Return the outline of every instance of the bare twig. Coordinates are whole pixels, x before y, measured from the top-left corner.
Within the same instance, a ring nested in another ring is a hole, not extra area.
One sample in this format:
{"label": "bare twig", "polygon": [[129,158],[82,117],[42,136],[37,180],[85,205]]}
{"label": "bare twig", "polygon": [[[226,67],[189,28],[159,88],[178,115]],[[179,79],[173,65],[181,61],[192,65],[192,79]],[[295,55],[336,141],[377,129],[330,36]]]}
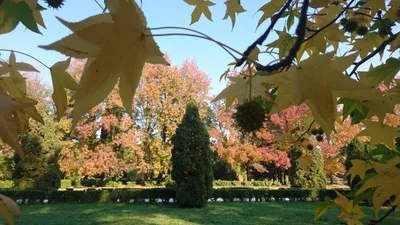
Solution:
{"label": "bare twig", "polygon": [[357,74],[357,70],[359,66],[360,66],[367,61],[373,57],[378,53],[384,50],[386,46],[396,39],[400,32],[397,33],[392,35],[388,39],[381,43],[382,44],[367,56],[360,61],[353,64],[355,65],[353,69],[350,73],[349,76],[355,75]]}
{"label": "bare twig", "polygon": [[330,22],[321,28],[316,31],[316,32],[306,39],[303,41],[305,42],[309,40],[315,36],[319,33],[324,30],[337,21],[337,19],[338,19],[349,9],[351,5],[355,0],[351,0],[353,1],[350,1],[346,7]]}
{"label": "bare twig", "polygon": [[243,57],[237,61],[236,66],[237,67],[243,65],[244,61],[245,62],[252,51],[257,45],[262,45],[263,43],[269,35],[269,34],[274,27],[277,22],[282,15],[286,10],[292,2],[294,0],[287,0],[286,4],[282,7],[280,11],[274,16],[276,18],[271,18],[271,23],[270,25],[264,33],[253,43],[242,53]]}
{"label": "bare twig", "polygon": [[106,8],[102,8],[104,7],[96,0],[94,0],[97,4],[102,10],[104,13],[105,9]]}
{"label": "bare twig", "polygon": [[289,143],[295,143],[299,141],[300,140],[302,139],[300,138],[303,138],[305,134],[306,134],[310,131],[312,126],[315,122],[315,120],[313,120],[310,124],[307,130],[300,135],[295,141]]}
{"label": "bare twig", "polygon": [[290,66],[297,53],[300,48],[301,44],[303,43],[306,31],[307,16],[307,12],[309,5],[309,0],[304,0],[298,25],[296,29],[296,34],[297,36],[296,41],[292,48],[290,50],[288,56],[279,62],[271,65],[263,66],[258,66],[257,69],[258,70],[269,72],[272,72],[281,68],[291,67]]}
{"label": "bare twig", "polygon": [[394,212],[397,207],[397,206],[398,205],[394,206],[384,215],[378,220],[371,220],[369,224],[370,225],[375,225],[380,223],[381,222],[393,212]]}

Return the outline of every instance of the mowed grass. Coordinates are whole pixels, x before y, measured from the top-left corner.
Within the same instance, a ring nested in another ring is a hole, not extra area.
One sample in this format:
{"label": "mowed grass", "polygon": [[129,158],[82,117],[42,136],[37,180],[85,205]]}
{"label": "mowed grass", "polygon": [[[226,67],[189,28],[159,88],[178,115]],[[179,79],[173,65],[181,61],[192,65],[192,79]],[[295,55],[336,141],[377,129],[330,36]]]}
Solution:
{"label": "mowed grass", "polygon": [[[182,209],[178,208],[174,205],[138,204],[52,204],[20,205],[22,216],[16,219],[16,225],[107,225],[129,225],[136,224],[140,225],[144,224],[149,225],[173,225],[177,224],[182,225],[209,224],[225,224],[229,225],[240,224],[262,225],[275,224],[297,225],[316,224],[320,225],[327,224],[340,224],[338,217],[340,210],[339,208],[332,208],[322,217],[315,223],[312,222],[314,209],[315,205],[311,203],[290,203],[261,202],[257,203],[210,203],[205,208],[199,209]],[[398,211],[388,217],[382,224],[389,225],[396,225],[400,224],[400,212]],[[372,215],[372,208],[362,208],[367,215]],[[362,221],[367,225],[367,220],[372,218],[370,216]],[[381,214],[388,211],[385,208]]]}

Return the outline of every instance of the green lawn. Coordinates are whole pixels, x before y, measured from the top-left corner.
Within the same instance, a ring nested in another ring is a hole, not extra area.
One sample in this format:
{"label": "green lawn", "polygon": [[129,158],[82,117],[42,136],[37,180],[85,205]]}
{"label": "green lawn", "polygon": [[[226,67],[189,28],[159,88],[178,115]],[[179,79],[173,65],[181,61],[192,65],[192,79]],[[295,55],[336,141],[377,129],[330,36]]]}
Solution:
{"label": "green lawn", "polygon": [[[179,224],[183,225],[206,224],[250,224],[254,225],[268,224],[303,225],[312,223],[314,205],[311,203],[285,203],[261,202],[259,203],[212,203],[202,209],[181,209],[177,208],[173,205],[137,204],[51,204],[21,205],[22,216],[16,220],[16,225],[91,225],[99,224],[102,225],[130,225],[134,224],[165,225]],[[333,208],[315,224],[340,224],[337,218],[340,212],[338,208]],[[391,215],[385,220],[383,224],[388,225],[396,225],[400,224],[399,216],[400,212],[396,212],[395,216]],[[372,208],[363,208],[364,212],[371,216]]]}

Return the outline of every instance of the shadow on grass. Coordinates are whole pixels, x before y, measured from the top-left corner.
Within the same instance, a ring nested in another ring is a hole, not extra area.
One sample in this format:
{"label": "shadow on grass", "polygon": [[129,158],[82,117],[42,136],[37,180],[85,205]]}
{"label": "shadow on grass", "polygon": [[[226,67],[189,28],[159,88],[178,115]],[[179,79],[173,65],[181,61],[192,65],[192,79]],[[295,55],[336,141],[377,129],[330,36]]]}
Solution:
{"label": "shadow on grass", "polygon": [[[311,203],[287,203],[264,202],[260,203],[210,203],[205,208],[197,209],[181,209],[173,205],[139,204],[66,204],[34,205],[21,205],[22,217],[17,219],[17,225],[62,225],[73,224],[126,225],[130,224],[165,225],[179,224],[186,225],[211,224],[249,224],[253,225],[270,224],[297,224],[299,225],[312,224],[314,205]],[[318,222],[314,223],[319,225],[326,224],[339,224],[338,216],[341,209],[334,208],[321,218]],[[399,224],[400,221],[391,215],[384,223],[390,225]],[[372,208],[362,208],[367,215],[372,215]],[[396,211],[396,216],[399,217],[400,213]]]}

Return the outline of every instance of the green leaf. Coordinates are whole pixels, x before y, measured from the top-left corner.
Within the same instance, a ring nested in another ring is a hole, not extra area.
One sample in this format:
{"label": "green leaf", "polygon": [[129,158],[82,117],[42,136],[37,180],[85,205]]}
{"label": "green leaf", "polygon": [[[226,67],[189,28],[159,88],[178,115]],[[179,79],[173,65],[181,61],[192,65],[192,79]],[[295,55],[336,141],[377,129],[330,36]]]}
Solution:
{"label": "green leaf", "polygon": [[290,14],[287,21],[287,29],[290,30],[290,29],[294,23],[294,15],[295,14],[291,13]]}
{"label": "green leaf", "polygon": [[285,11],[281,16],[281,18],[285,18],[285,17],[289,16],[290,12],[289,11]]}
{"label": "green leaf", "polygon": [[335,205],[333,201],[332,200],[328,198],[328,201],[317,203],[316,202],[317,207],[314,212],[314,221],[318,220],[320,217],[326,213],[328,209]]}
{"label": "green leaf", "polygon": [[41,33],[37,25],[37,23],[33,15],[33,11],[32,10],[27,4],[25,1],[21,1],[21,2],[16,3],[16,8],[20,21],[30,30],[37,33]]}
{"label": "green leaf", "polygon": [[383,155],[392,153],[391,152],[391,150],[384,145],[383,144],[379,144],[377,147],[377,148],[374,149],[369,152],[369,155],[372,156]]}
{"label": "green leaf", "polygon": [[364,120],[368,112],[368,108],[364,106],[363,105],[363,109],[361,113],[359,110],[355,110],[350,114],[352,118],[352,122],[351,123],[352,125],[360,123],[363,119]]}
{"label": "green leaf", "polygon": [[392,58],[387,59],[386,63],[372,69],[368,72],[366,73],[360,74],[361,82],[368,84],[375,85],[379,85],[383,81],[385,85],[389,87],[394,78],[398,73],[400,69],[400,60],[392,57]]}
{"label": "green leaf", "polygon": [[338,102],[338,104],[343,104],[343,120],[344,120],[355,110],[359,110],[357,111],[362,112],[363,108],[362,104],[360,100],[355,100],[348,98],[340,98]]}
{"label": "green leaf", "polygon": [[4,1],[0,6],[0,34],[2,34],[10,32],[15,29],[19,22],[20,22],[17,17],[17,14],[15,6],[11,1],[12,0],[4,0]]}

